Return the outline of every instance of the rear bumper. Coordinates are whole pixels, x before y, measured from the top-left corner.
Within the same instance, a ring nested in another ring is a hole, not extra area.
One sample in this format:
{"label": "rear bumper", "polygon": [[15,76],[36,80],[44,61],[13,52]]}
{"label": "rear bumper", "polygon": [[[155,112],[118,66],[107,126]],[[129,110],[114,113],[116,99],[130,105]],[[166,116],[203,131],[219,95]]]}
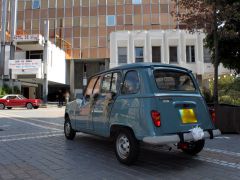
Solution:
{"label": "rear bumper", "polygon": [[[143,138],[143,142],[150,144],[156,145],[160,145],[169,144],[175,143],[188,141],[192,141],[194,140],[192,135],[191,132],[189,132],[187,133],[175,134],[171,135],[157,136],[145,137]],[[204,131],[204,139],[208,138],[212,139],[214,137],[222,135],[219,129],[217,129],[215,130]]]}

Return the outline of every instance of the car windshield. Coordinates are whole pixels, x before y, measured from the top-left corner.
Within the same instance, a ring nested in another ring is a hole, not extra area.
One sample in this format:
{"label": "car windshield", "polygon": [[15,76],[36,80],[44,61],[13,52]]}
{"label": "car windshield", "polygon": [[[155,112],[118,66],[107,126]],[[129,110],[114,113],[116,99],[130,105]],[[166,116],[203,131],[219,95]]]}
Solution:
{"label": "car windshield", "polygon": [[172,70],[168,70],[156,69],[158,70],[154,70],[154,76],[157,86],[160,90],[173,91],[195,91],[196,89],[196,88],[190,75],[187,73],[179,71]]}
{"label": "car windshield", "polygon": [[20,98],[18,99],[28,99],[26,98],[22,95],[17,96]]}

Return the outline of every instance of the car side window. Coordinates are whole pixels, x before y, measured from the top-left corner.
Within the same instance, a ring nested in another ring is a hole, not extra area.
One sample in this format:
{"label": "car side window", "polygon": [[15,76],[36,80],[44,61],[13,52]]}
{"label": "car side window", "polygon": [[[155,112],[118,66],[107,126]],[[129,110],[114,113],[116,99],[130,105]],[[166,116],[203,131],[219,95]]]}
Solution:
{"label": "car side window", "polygon": [[121,73],[119,72],[115,72],[115,74],[114,72],[112,76],[111,87],[111,92],[116,93],[116,95],[120,87],[121,83]]}
{"label": "car side window", "polygon": [[88,96],[89,98],[92,94],[94,86],[98,78],[99,77],[93,77],[90,81],[85,92],[84,96],[87,97]]}
{"label": "car side window", "polygon": [[124,81],[122,88],[122,89],[121,93],[124,94],[134,94],[138,92],[140,88],[140,83],[139,79],[138,74],[136,71],[130,70],[132,71],[128,71],[125,76]]}
{"label": "car side window", "polygon": [[15,96],[8,96],[7,99],[10,100],[17,99],[17,97]]}
{"label": "car side window", "polygon": [[110,91],[111,83],[112,73],[110,73],[103,76],[103,77],[101,89],[101,93],[104,94],[111,92]]}

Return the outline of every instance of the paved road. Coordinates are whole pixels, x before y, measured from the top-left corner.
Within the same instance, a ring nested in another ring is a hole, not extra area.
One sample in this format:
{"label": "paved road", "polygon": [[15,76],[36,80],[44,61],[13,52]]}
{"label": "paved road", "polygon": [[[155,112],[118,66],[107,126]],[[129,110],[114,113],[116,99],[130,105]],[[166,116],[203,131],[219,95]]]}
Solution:
{"label": "paved road", "polygon": [[108,140],[85,134],[79,133],[73,141],[66,140],[63,134],[63,120],[64,108],[53,108],[33,110],[20,109],[4,110],[0,110],[0,179],[72,179],[149,179],[225,179],[240,179],[240,135],[232,135],[228,134],[213,140],[207,140],[205,148],[198,156],[192,157],[186,155],[174,148],[170,153],[167,149],[163,149],[152,147],[142,147],[139,160],[134,166],[126,166],[121,164],[116,160],[112,144]]}

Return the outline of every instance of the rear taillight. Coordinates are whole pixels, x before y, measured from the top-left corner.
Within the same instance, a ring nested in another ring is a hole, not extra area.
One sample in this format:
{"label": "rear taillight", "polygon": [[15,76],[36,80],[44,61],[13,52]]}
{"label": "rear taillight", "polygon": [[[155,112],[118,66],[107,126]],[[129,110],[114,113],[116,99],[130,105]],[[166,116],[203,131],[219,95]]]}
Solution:
{"label": "rear taillight", "polygon": [[215,125],[216,120],[216,116],[215,109],[211,108],[210,107],[209,112],[211,116],[212,121]]}
{"label": "rear taillight", "polygon": [[151,113],[152,120],[154,124],[156,127],[160,127],[161,125],[160,113],[158,111],[152,110]]}

